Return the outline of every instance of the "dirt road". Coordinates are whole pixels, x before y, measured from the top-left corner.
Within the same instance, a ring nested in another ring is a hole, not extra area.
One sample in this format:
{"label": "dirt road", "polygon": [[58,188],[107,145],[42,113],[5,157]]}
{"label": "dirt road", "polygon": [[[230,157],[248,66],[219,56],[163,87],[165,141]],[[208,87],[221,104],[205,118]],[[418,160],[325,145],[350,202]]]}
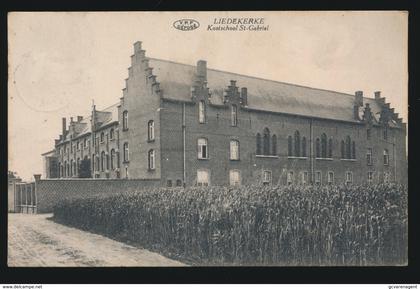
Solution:
{"label": "dirt road", "polygon": [[138,248],[98,235],[61,225],[47,219],[50,215],[9,214],[8,237],[8,265],[12,267],[43,266],[51,267],[60,266],[70,267],[87,266],[183,266],[183,264],[147,250]]}

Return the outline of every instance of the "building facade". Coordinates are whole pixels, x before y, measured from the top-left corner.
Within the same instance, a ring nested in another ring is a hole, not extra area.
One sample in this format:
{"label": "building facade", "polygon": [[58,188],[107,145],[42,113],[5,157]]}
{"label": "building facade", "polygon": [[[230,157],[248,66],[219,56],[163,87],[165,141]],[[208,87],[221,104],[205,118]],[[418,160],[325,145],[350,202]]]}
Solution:
{"label": "building facade", "polygon": [[57,170],[49,174],[61,178],[77,178],[82,177],[105,178],[153,179],[160,180],[162,186],[229,185],[260,183],[278,185],[304,185],[309,184],[407,182],[406,126],[378,91],[372,98],[365,97],[362,91],[356,91],[354,95],[290,84],[211,69],[207,69],[206,61],[201,60],[194,66],[146,57],[140,42],[136,42],[122,96],[116,105],[100,111],[93,106],[91,116],[71,118],[68,128],[64,117],[62,134],[55,142],[54,154],[47,161],[58,164],[49,166]]}

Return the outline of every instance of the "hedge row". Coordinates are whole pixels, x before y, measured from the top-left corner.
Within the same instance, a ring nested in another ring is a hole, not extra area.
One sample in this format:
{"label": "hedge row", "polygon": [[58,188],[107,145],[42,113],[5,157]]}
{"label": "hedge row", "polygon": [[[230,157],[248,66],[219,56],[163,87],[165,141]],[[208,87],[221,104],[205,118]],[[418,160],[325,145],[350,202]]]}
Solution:
{"label": "hedge row", "polygon": [[59,222],[119,239],[134,242],[146,248],[158,251],[173,257],[177,256],[182,260],[190,260],[192,264],[201,265],[392,265],[400,265],[407,263],[407,191],[404,186],[393,184],[382,184],[369,186],[281,187],[245,187],[229,188],[223,187],[189,188],[185,189],[171,188],[152,189],[142,192],[133,192],[103,197],[98,196],[81,199],[69,199],[54,208],[54,218]]}

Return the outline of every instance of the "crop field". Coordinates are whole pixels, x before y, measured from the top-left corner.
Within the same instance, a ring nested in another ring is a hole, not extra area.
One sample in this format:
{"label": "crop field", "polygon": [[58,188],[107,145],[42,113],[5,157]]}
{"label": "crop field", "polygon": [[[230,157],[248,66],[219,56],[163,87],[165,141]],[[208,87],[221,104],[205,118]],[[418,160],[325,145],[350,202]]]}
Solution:
{"label": "crop field", "polygon": [[273,187],[269,186],[168,188],[152,189],[141,192],[131,192],[103,197],[99,196],[80,199],[69,199],[54,208],[54,218],[57,222],[129,242],[194,265],[210,266],[215,265],[302,266],[342,266],[407,265],[407,190],[405,186],[394,184],[380,184],[378,185],[306,187]]}

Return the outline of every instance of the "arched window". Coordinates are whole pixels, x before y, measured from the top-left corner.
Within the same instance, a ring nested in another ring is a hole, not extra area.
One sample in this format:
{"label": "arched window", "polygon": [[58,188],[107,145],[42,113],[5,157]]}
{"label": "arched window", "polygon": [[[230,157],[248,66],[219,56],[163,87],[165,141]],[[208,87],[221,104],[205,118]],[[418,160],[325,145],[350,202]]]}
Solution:
{"label": "arched window", "polygon": [[197,143],[198,155],[198,159],[208,159],[208,146],[207,139],[205,138],[198,138]]}
{"label": "arched window", "polygon": [[73,170],[74,164],[73,166],[74,161],[72,160],[71,159],[70,166],[70,174],[68,175],[73,176]]}
{"label": "arched window", "polygon": [[106,161],[105,157],[105,153],[103,150],[101,153],[101,171],[104,171],[105,169],[105,161]]}
{"label": "arched window", "polygon": [[239,160],[239,141],[237,140],[231,140],[230,143],[230,160]]}
{"label": "arched window", "polygon": [[321,156],[322,158],[326,158],[327,156],[327,137],[325,133],[324,132],[321,136]]}
{"label": "arched window", "polygon": [[123,158],[124,162],[128,162],[129,160],[129,145],[126,141],[126,143],[124,143],[123,148]]}
{"label": "arched window", "polygon": [[148,123],[148,139],[149,141],[154,140],[155,136],[154,131],[154,121],[152,120],[151,119]]}
{"label": "arched window", "polygon": [[155,168],[155,150],[151,149],[150,151],[149,149],[148,156],[148,166],[150,170],[154,170]]}
{"label": "arched window", "polygon": [[67,161],[64,162],[63,177],[66,177],[67,175],[67,164],[68,166]]}
{"label": "arched window", "polygon": [[301,153],[302,157],[307,157],[306,142],[306,137],[302,137],[301,143],[302,149]]}
{"label": "arched window", "polygon": [[110,155],[106,154],[106,170],[108,171],[110,166],[109,161],[109,156]]}
{"label": "arched window", "polygon": [[261,147],[261,134],[259,133],[257,133],[256,138],[256,155],[260,155],[262,154]]}
{"label": "arched window", "polygon": [[341,159],[345,159],[345,143],[343,139],[341,142]]}
{"label": "arched window", "polygon": [[277,155],[277,139],[276,135],[273,135],[272,138],[272,155]]}
{"label": "arched window", "polygon": [[288,156],[293,156],[293,143],[292,136],[288,136]]}
{"label": "arched window", "polygon": [[76,166],[75,170],[75,174],[78,175],[80,168],[80,158],[77,158]]}
{"label": "arched window", "polygon": [[263,134],[263,154],[266,155],[270,155],[270,132],[268,128],[265,128]]}
{"label": "arched window", "polygon": [[328,148],[328,158],[332,158],[333,143],[333,139],[331,138],[329,139]]}
{"label": "arched window", "polygon": [[233,126],[237,126],[237,107],[234,103],[231,107],[231,125]]}
{"label": "arched window", "polygon": [[320,143],[320,139],[318,137],[316,140],[316,158],[320,158],[321,157],[320,150],[320,145],[321,147]]}
{"label": "arched window", "polygon": [[205,116],[206,112],[205,103],[202,99],[200,102],[199,100],[199,108],[198,106],[199,112],[199,123],[205,123],[206,119],[206,114]]}
{"label": "arched window", "polygon": [[111,128],[109,134],[110,141],[111,140],[115,139],[114,138],[114,130],[115,129]]}
{"label": "arched window", "polygon": [[350,136],[347,136],[346,139],[346,159],[351,159],[351,140]]}
{"label": "arched window", "polygon": [[384,165],[389,165],[389,154],[388,149],[384,149],[383,154],[383,161]]}
{"label": "arched window", "polygon": [[111,151],[111,170],[114,170],[116,166],[115,165],[116,158],[115,151],[113,148]]}
{"label": "arched window", "polygon": [[100,157],[98,156],[96,156],[96,171],[100,171]]}
{"label": "arched window", "polygon": [[294,136],[294,142],[295,140],[294,147],[294,156],[299,157],[300,155],[300,144],[301,146],[300,139],[300,135],[299,131],[295,131]]}
{"label": "arched window", "polygon": [[353,141],[352,144],[352,159],[356,159],[356,150],[355,141]]}
{"label": "arched window", "polygon": [[100,141],[101,143],[104,142],[104,133],[103,131],[100,135]]}
{"label": "arched window", "polygon": [[124,111],[123,114],[123,130],[127,130],[128,128],[128,111]]}

